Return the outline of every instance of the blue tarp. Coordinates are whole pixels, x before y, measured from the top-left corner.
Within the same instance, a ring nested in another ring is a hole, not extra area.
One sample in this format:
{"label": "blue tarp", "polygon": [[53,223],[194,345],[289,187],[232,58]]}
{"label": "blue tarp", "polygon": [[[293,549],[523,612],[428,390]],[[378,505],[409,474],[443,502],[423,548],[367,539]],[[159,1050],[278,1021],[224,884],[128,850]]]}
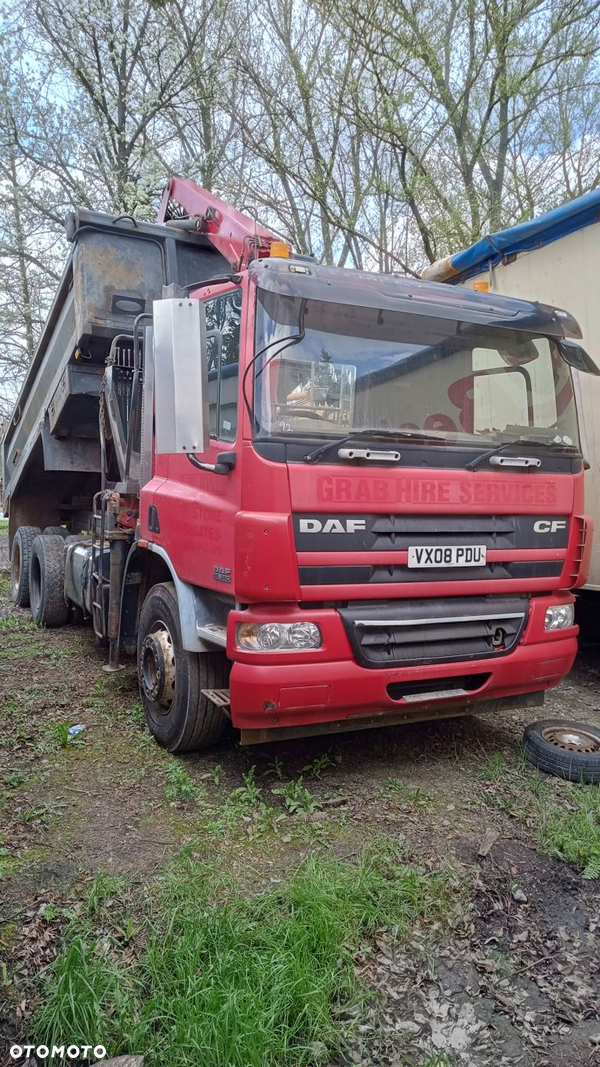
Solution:
{"label": "blue tarp", "polygon": [[452,270],[458,272],[445,280],[455,284],[482,272],[491,263],[495,266],[505,257],[516,253],[541,247],[600,220],[600,189],[597,189],[560,207],[514,227],[484,237],[470,247],[450,256],[447,262]]}

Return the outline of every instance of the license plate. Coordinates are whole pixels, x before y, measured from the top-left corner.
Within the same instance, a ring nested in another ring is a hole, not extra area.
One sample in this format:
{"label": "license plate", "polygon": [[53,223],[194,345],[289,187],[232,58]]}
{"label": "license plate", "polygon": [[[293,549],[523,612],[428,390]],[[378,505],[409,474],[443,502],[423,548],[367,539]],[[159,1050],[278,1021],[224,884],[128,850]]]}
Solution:
{"label": "license plate", "polygon": [[412,546],[408,548],[408,568],[426,568],[469,567],[486,566],[486,545],[470,545],[468,546],[450,546],[420,547]]}

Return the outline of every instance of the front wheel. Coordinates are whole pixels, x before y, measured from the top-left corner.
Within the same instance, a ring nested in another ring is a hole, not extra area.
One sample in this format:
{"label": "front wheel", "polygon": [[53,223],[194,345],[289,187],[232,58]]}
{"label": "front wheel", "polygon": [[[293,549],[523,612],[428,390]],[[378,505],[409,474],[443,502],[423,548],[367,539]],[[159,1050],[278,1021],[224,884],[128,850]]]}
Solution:
{"label": "front wheel", "polygon": [[226,688],[228,683],[229,663],[223,652],[192,653],[183,649],[175,584],[168,582],[151,587],[141,610],[138,638],[138,669],[141,697],[149,729],[161,746],[174,753],[203,749],[217,743],[227,733],[228,721],[223,712],[202,694],[202,690]]}

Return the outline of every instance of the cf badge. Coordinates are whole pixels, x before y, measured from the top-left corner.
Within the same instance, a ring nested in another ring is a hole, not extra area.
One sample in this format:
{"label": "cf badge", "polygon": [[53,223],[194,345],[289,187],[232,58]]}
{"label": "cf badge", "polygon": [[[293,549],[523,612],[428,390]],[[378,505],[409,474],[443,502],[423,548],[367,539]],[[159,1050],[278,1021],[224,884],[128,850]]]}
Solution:
{"label": "cf badge", "polygon": [[533,526],[534,532],[541,534],[554,533],[560,530],[566,529],[567,525],[567,521],[562,519],[560,520],[554,520],[542,519],[536,521]]}

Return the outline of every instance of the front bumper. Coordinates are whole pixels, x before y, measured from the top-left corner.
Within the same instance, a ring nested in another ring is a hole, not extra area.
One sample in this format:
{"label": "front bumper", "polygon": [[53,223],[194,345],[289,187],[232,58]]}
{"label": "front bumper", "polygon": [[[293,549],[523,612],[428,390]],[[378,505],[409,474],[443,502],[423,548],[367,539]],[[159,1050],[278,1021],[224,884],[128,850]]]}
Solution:
{"label": "front bumper", "polygon": [[[265,606],[229,614],[228,654],[233,663],[230,679],[231,716],[234,726],[245,731],[308,726],[376,715],[398,721],[398,712],[406,711],[409,718],[430,717],[419,713],[431,708],[431,718],[456,713],[456,707],[477,709],[477,703],[506,700],[512,707],[516,696],[543,691],[557,684],[571,669],[577,650],[577,626],[553,632],[544,631],[545,610],[550,605],[571,600],[568,593],[532,598],[528,622],[517,648],[503,656],[483,658],[477,660],[373,670],[359,665],[355,660],[338,613],[333,609],[269,608]],[[317,651],[301,653],[244,653],[235,648],[235,628],[238,622],[258,622],[267,620],[290,621],[309,618],[321,626],[324,646]],[[452,691],[459,684],[459,694]],[[408,695],[397,695],[405,689]]]}

